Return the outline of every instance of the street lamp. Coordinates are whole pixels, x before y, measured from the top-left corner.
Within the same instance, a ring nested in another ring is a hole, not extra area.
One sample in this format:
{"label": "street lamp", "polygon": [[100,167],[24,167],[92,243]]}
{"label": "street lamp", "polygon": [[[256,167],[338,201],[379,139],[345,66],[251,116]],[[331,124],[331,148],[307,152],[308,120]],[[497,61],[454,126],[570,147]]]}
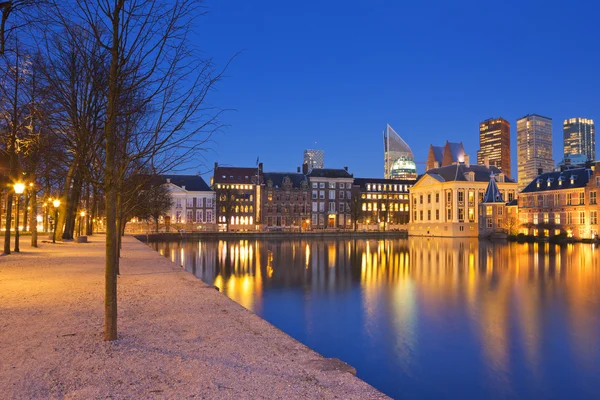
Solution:
{"label": "street lamp", "polygon": [[16,220],[15,229],[16,227],[15,236],[15,243],[14,252],[20,252],[19,245],[19,201],[20,195],[24,192],[25,186],[23,183],[19,182],[14,184],[14,190],[17,196],[16,199]]}
{"label": "street lamp", "polygon": [[85,210],[82,210],[80,213],[79,228],[78,230],[79,236],[82,236],[81,225],[82,225],[82,221],[84,218],[86,214]]}
{"label": "street lamp", "polygon": [[53,243],[56,243],[56,236],[58,212],[58,208],[60,205],[60,201],[58,198],[53,200],[53,205],[55,209],[54,226],[53,239]]}

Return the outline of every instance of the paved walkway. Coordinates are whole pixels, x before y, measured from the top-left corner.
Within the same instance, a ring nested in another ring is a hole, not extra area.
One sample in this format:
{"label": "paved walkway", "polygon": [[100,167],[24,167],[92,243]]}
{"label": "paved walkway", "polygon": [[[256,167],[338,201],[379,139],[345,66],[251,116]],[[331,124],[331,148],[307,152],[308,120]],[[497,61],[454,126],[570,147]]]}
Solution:
{"label": "paved walkway", "polygon": [[119,282],[119,341],[103,342],[104,240],[103,236],[92,236],[89,244],[66,243],[62,244],[41,243],[38,249],[30,248],[29,237],[21,243],[21,253],[0,257],[0,398],[224,398],[241,399],[274,398],[288,399],[297,398],[381,398],[385,396],[351,374],[334,368],[327,360],[175,265],[132,237],[125,237]]}

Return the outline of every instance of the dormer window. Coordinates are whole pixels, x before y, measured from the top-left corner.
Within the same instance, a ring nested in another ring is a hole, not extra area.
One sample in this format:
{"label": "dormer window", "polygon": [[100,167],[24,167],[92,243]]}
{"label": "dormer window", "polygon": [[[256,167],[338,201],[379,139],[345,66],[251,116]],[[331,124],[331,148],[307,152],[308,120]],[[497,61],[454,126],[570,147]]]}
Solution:
{"label": "dormer window", "polygon": [[562,186],[563,182],[565,178],[562,176],[561,175],[558,179],[558,185],[561,186]]}
{"label": "dormer window", "polygon": [[570,182],[572,186],[577,178],[575,175],[571,175],[570,178]]}
{"label": "dormer window", "polygon": [[537,179],[536,184],[537,188],[541,188],[540,187],[542,181],[541,179]]}
{"label": "dormer window", "polygon": [[554,181],[554,178],[548,178],[547,181],[547,187],[550,187],[552,182]]}

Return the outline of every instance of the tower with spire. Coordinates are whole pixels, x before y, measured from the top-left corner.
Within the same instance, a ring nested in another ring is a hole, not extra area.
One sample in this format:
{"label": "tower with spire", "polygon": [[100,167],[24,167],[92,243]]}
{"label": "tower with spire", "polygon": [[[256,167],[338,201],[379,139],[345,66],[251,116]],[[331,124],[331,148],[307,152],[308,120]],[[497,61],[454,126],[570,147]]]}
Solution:
{"label": "tower with spire", "polygon": [[496,183],[496,176],[492,173],[486,190],[483,197],[483,201],[479,205],[479,237],[494,237],[507,236],[507,231],[505,227],[505,219],[507,215],[506,204],[500,191]]}

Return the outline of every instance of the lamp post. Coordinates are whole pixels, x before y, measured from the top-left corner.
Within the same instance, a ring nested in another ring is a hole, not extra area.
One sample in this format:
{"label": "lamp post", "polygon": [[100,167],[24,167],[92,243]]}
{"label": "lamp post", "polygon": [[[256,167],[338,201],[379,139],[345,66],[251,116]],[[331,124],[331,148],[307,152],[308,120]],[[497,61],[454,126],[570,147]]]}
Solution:
{"label": "lamp post", "polygon": [[86,214],[86,213],[83,209],[80,213],[79,227],[78,230],[79,236],[82,236],[82,232],[81,228],[82,222]]}
{"label": "lamp post", "polygon": [[57,198],[58,199],[53,200],[53,205],[55,210],[54,223],[53,242],[54,243],[56,243],[56,234],[57,224],[58,212],[58,208],[60,205],[61,201]]}
{"label": "lamp post", "polygon": [[25,186],[23,183],[19,182],[14,184],[14,190],[17,196],[16,197],[16,212],[15,235],[15,243],[14,252],[20,252],[19,245],[19,202],[20,196],[24,191]]}

